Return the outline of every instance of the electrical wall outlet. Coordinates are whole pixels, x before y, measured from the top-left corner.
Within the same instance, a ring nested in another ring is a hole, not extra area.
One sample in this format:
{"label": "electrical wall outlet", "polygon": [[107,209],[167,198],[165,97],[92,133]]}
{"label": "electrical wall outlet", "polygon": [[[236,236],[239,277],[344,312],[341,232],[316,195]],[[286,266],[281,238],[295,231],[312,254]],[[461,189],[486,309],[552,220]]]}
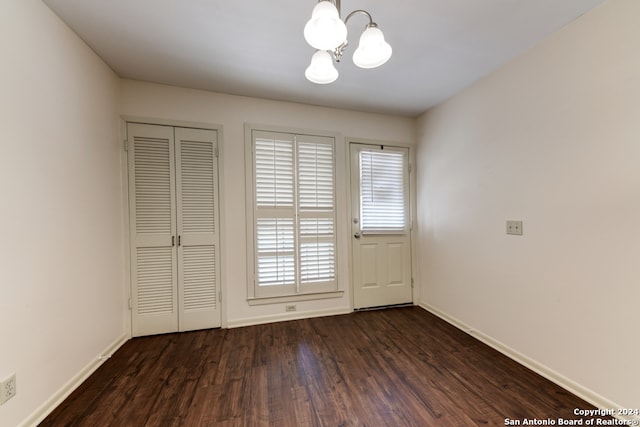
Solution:
{"label": "electrical wall outlet", "polygon": [[285,311],[288,312],[295,312],[296,310],[296,305],[288,305],[286,306],[285,307]]}
{"label": "electrical wall outlet", "polygon": [[4,404],[7,401],[16,395],[16,378],[14,373],[10,377],[0,382],[0,405]]}
{"label": "electrical wall outlet", "polygon": [[506,223],[506,233],[510,235],[523,235],[523,223],[522,221],[512,220],[507,220]]}

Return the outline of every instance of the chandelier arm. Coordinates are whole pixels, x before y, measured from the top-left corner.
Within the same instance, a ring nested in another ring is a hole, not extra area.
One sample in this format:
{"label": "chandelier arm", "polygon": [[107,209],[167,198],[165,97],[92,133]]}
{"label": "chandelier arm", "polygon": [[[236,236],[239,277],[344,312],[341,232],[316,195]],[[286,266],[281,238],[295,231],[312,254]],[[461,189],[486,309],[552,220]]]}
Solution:
{"label": "chandelier arm", "polygon": [[335,48],[334,53],[333,51],[334,60],[338,63],[341,61],[343,54],[344,49],[346,48],[348,44],[348,40],[345,40],[342,44]]}
{"label": "chandelier arm", "polygon": [[347,21],[354,15],[358,13],[363,14],[367,16],[369,20],[369,24],[366,26],[376,26],[376,25],[373,21],[372,17],[368,11],[360,9],[352,12],[348,14],[346,18],[344,20],[346,26]]}

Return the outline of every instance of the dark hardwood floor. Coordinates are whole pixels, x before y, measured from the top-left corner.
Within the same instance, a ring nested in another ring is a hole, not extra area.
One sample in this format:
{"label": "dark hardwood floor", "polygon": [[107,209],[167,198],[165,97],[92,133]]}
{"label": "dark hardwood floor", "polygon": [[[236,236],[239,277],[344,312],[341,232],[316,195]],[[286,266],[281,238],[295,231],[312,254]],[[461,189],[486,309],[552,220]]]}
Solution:
{"label": "dark hardwood floor", "polygon": [[356,313],[345,315],[276,323],[241,328],[209,330],[132,339],[121,348],[39,425],[46,426],[380,426],[440,426],[509,425],[507,420],[580,419],[573,415],[574,408],[586,409],[592,406],[420,308],[410,307]]}

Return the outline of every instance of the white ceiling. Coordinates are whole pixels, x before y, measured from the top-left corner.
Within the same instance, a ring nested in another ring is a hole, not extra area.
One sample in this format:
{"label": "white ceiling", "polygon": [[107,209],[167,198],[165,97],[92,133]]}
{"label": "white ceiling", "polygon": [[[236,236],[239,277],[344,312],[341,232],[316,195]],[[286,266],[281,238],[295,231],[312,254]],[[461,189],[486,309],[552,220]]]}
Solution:
{"label": "white ceiling", "polygon": [[350,58],[367,21],[363,15],[355,15],[348,23],[350,44],[341,63],[337,65],[340,75],[337,81],[329,85],[315,85],[305,79],[304,72],[314,51],[304,40],[303,29],[316,2],[311,0],[42,0],[74,31],[121,77],[225,93],[413,117],[444,100],[500,66],[605,0],[342,0],[342,16],[356,9],[367,9],[393,48],[393,56],[384,66],[369,70],[358,69]]}

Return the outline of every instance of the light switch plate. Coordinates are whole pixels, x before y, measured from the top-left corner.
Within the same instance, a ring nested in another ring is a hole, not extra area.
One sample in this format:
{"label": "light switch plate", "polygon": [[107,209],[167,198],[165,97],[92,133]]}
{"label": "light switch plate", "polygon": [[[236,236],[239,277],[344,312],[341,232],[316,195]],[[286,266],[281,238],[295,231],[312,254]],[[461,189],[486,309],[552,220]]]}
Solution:
{"label": "light switch plate", "polygon": [[506,233],[510,235],[523,235],[523,222],[519,220],[507,220],[506,223]]}
{"label": "light switch plate", "polygon": [[10,377],[0,382],[0,405],[4,404],[7,401],[12,398],[16,395],[16,377],[14,373]]}

